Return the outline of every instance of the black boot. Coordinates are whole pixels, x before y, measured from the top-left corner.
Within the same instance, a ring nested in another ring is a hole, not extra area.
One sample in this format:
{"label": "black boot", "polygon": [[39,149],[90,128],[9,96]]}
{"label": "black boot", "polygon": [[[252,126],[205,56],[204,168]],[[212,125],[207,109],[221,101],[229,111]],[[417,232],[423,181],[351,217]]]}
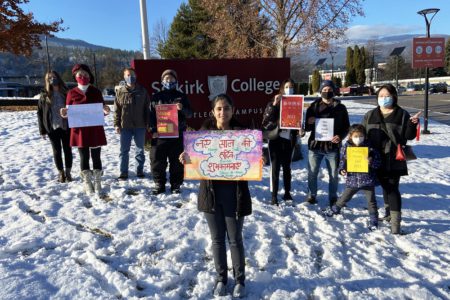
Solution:
{"label": "black boot", "polygon": [[271,200],[271,204],[274,205],[278,206],[279,205],[278,200],[276,195],[273,195]]}
{"label": "black boot", "polygon": [[65,182],[66,178],[64,171],[65,170],[60,170],[58,171],[59,173],[58,178],[58,182],[63,183]]}

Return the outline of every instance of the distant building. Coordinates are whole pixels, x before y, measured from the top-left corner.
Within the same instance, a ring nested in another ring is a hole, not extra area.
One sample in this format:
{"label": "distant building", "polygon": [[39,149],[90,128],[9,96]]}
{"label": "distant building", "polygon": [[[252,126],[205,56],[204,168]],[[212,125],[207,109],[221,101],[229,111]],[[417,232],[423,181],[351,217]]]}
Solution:
{"label": "distant building", "polygon": [[[384,67],[380,65],[379,63],[378,68],[371,68],[365,69],[366,81],[366,85],[370,85],[372,81],[378,81],[379,69]],[[333,71],[333,77],[341,79],[343,87],[345,85],[345,81],[346,71],[334,70]],[[319,71],[322,80],[331,80],[331,70],[321,70]],[[309,75],[309,83],[311,83],[312,79],[312,75]]]}

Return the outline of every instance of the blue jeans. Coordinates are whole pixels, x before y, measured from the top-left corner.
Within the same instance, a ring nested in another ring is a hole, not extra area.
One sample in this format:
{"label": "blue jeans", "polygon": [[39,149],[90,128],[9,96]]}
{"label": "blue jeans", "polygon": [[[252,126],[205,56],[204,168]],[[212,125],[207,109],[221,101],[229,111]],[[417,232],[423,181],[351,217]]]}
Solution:
{"label": "blue jeans", "polygon": [[326,152],[319,150],[309,150],[308,155],[308,196],[317,196],[317,179],[321,163],[324,157],[326,161],[326,165],[330,179],[329,180],[329,199],[337,198],[338,179],[338,172],[339,154],[338,150]]}
{"label": "blue jeans", "polygon": [[129,160],[129,155],[131,144],[132,139],[134,139],[135,145],[135,157],[137,164],[136,170],[138,174],[139,173],[143,172],[144,165],[145,159],[144,147],[145,137],[145,128],[141,128],[129,129],[122,128],[120,134],[120,174],[128,174]]}

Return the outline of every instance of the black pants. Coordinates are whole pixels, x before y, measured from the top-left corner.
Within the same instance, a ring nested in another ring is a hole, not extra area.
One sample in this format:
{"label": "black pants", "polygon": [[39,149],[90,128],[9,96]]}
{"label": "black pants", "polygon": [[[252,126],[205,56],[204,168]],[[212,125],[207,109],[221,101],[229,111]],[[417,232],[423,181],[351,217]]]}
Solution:
{"label": "black pants", "polygon": [[217,276],[216,281],[227,283],[228,276],[227,271],[226,238],[227,236],[231,255],[233,270],[233,277],[237,283],[244,283],[245,277],[245,267],[244,250],[242,234],[243,225],[244,221],[244,217],[236,218],[236,207],[237,203],[236,196],[236,183],[232,184],[214,184],[215,201],[215,214],[206,213],[204,214],[207,221],[211,236],[212,242],[212,250]]}
{"label": "black pants", "polygon": [[80,157],[80,167],[81,171],[90,169],[89,160],[91,156],[93,164],[93,169],[97,169],[100,170],[102,169],[101,156],[101,147],[94,148],[84,147],[82,148],[78,148]]}
{"label": "black pants", "polygon": [[401,205],[402,207],[401,199],[401,195],[399,189],[399,184],[400,178],[401,177],[398,176],[394,177],[380,177],[378,178],[380,182],[381,186],[383,190],[383,195],[384,203],[388,205],[391,212],[392,211],[401,211]]}
{"label": "black pants", "polygon": [[183,151],[183,138],[170,139],[158,138],[153,140],[150,152],[151,168],[153,179],[157,186],[164,187],[166,182],[166,173],[167,163],[169,162],[170,183],[172,188],[178,188],[182,185],[184,177],[184,166],[180,163],[179,158],[180,155]]}
{"label": "black pants", "polygon": [[64,167],[62,157],[62,150],[64,153],[64,161],[66,169],[72,168],[73,157],[72,152],[70,145],[70,130],[64,130],[59,128],[48,134],[48,136],[52,146],[53,152],[54,161],[56,166],[58,170],[64,170]]}
{"label": "black pants", "polygon": [[290,192],[291,188],[291,167],[292,153],[293,149],[292,144],[290,140],[279,137],[275,140],[269,141],[269,150],[271,166],[271,187],[272,195],[275,196],[277,195],[279,186],[279,179],[280,167],[283,166],[283,177],[285,193]]}

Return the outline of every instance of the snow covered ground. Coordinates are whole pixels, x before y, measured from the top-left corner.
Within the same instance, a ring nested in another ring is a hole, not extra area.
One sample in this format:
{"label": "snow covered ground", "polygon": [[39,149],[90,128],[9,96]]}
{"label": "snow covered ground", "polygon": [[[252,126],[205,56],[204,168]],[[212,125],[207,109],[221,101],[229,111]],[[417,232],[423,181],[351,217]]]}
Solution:
{"label": "snow covered ground", "polygon": [[[152,180],[131,178],[128,182],[117,182],[119,144],[111,126],[106,126],[108,145],[102,149],[102,159],[105,170],[105,188],[113,199],[109,202],[85,196],[80,185],[78,152],[74,151],[74,183],[57,184],[50,143],[39,137],[35,112],[0,112],[0,299],[112,299],[116,298],[179,299],[209,299],[213,288],[214,270],[207,225],[196,207],[198,181],[186,181],[182,195],[151,196]],[[430,122],[431,135],[421,137],[421,141],[412,143],[419,159],[409,163],[410,176],[402,178],[401,189],[403,196],[403,229],[407,235],[392,236],[386,223],[376,232],[366,230],[367,213],[365,198],[360,194],[350,203],[341,216],[329,219],[323,217],[320,209],[325,207],[328,176],[321,171],[319,205],[307,206],[301,203],[305,197],[307,175],[305,161],[293,163],[293,194],[295,206],[270,206],[268,167],[264,167],[264,181],[250,183],[254,213],[246,218],[244,230],[248,299],[450,299],[450,126]],[[370,106],[347,101],[352,123],[359,122]],[[378,205],[382,206],[381,190],[377,189]],[[233,286],[230,271],[229,290]],[[134,162],[130,158],[132,171]]]}

